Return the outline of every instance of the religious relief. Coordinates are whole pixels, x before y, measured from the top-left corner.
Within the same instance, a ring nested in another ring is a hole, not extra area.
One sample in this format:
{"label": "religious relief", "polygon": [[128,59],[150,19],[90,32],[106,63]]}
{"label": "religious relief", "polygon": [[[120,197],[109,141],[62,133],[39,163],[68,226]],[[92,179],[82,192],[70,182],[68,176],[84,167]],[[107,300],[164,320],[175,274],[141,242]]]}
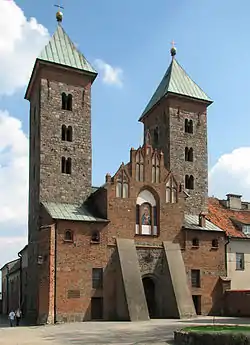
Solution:
{"label": "religious relief", "polygon": [[151,225],[151,217],[150,212],[151,214],[150,209],[151,211],[150,205],[146,204],[142,204],[144,205],[141,205],[142,209],[142,213],[141,222],[142,225]]}

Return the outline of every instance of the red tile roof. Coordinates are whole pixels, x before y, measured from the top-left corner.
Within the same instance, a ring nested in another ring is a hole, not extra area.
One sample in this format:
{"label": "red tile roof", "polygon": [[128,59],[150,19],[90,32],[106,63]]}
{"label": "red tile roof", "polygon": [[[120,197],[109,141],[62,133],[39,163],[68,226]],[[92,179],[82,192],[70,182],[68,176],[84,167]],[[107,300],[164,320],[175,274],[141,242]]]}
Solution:
{"label": "red tile roof", "polygon": [[242,210],[232,210],[227,208],[221,203],[219,199],[210,197],[208,200],[208,214],[206,218],[213,223],[225,231],[228,236],[243,238],[249,238],[249,236],[244,235],[236,226],[231,219],[235,219],[235,220],[246,224],[250,224],[250,211]]}

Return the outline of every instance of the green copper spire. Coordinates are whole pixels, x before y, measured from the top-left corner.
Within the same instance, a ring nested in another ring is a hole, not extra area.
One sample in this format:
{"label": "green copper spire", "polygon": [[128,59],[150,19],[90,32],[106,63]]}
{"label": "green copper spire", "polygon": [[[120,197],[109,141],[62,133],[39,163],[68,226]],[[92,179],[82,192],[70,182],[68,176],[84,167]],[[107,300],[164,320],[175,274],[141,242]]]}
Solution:
{"label": "green copper spire", "polygon": [[62,65],[84,71],[95,74],[98,74],[79,50],[75,46],[69,37],[64,30],[61,25],[62,17],[62,13],[58,11],[56,16],[58,23],[57,29],[49,42],[45,47],[37,59],[44,61]]}
{"label": "green copper spire", "polygon": [[169,94],[173,94],[188,97],[197,100],[203,101],[211,104],[212,101],[206,94],[188,75],[180,65],[175,58],[176,54],[176,49],[173,45],[170,52],[171,52],[172,60],[163,78],[155,92],[149,102],[141,116],[139,121],[165,96]]}

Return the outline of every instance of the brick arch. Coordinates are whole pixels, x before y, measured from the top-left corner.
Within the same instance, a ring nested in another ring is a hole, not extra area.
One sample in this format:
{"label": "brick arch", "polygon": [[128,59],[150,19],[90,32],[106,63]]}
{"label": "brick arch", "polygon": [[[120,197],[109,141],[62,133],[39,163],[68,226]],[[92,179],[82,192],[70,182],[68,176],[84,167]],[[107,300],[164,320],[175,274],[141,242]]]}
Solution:
{"label": "brick arch", "polygon": [[144,186],[142,187],[144,188],[141,188],[137,196],[136,202],[137,204],[137,200],[139,196],[143,191],[147,191],[152,194],[155,200],[155,205],[151,205],[154,206],[158,206],[160,202],[160,198],[158,193],[157,193],[155,189],[150,186],[146,186],[148,185]]}

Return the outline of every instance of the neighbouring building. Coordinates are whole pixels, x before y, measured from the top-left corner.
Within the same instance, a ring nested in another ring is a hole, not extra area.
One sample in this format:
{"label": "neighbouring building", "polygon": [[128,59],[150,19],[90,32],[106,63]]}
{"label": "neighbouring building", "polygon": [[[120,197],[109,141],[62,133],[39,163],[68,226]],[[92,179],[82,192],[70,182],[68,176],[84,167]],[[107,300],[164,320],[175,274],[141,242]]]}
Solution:
{"label": "neighbouring building", "polygon": [[229,315],[236,316],[250,316],[250,311],[249,307],[250,299],[250,226],[250,202],[241,201],[242,196],[234,194],[227,194],[227,199],[223,200],[220,200],[216,198],[209,198],[209,210],[208,219],[225,231],[227,238],[225,249],[226,257],[226,265],[228,282],[228,286],[226,294],[226,310]]}
{"label": "neighbouring building", "polygon": [[41,323],[95,319],[114,320],[146,320],[150,318],[189,317],[199,314],[219,315],[223,308],[223,279],[226,275],[225,264],[225,233],[221,227],[206,218],[207,207],[207,107],[213,102],[187,74],[177,61],[175,48],[171,49],[172,60],[160,84],[139,120],[144,124],[144,144],[137,149],[131,148],[129,162],[121,164],[114,176],[107,174],[104,186],[92,188],[91,89],[97,73],[82,54],[76,48],[61,26],[62,14],[58,12],[58,26],[49,43],[37,58],[25,97],[30,103],[29,222],[28,246],[20,252],[21,278],[21,303],[29,319]]}
{"label": "neighbouring building", "polygon": [[16,259],[6,264],[1,268],[2,278],[2,313],[4,314],[8,314],[11,309],[14,310],[20,306],[20,259]]}
{"label": "neighbouring building", "polygon": [[20,305],[24,317],[26,316],[27,312],[26,308],[27,304],[27,298],[28,274],[28,245],[26,245],[18,254],[18,255],[20,258]]}

